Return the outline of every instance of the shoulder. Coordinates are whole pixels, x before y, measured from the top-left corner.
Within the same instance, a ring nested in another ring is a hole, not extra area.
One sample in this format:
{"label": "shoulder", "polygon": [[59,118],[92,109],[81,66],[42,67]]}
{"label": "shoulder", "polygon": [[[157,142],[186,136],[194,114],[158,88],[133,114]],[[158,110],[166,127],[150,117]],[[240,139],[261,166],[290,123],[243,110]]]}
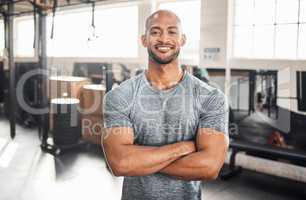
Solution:
{"label": "shoulder", "polygon": [[209,106],[210,108],[215,107],[223,106],[227,104],[227,99],[224,93],[219,89],[206,83],[192,75],[189,75],[191,80],[191,84],[194,92],[195,97],[201,105],[203,107],[207,107]]}
{"label": "shoulder", "polygon": [[105,100],[108,101],[129,101],[133,99],[133,95],[136,90],[137,87],[140,83],[142,74],[140,74],[138,75],[133,77],[123,82],[117,87],[109,91],[105,96]]}
{"label": "shoulder", "polygon": [[216,87],[212,86],[207,83],[188,73],[188,77],[190,81],[190,83],[194,91],[196,96],[200,95],[213,95],[215,93],[221,93],[222,95],[222,92],[218,89]]}

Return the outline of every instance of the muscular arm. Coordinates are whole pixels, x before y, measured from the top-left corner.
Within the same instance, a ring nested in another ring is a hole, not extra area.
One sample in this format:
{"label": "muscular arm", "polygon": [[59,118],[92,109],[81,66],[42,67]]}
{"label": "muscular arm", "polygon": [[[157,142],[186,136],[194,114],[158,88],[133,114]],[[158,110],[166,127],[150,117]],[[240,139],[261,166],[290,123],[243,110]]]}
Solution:
{"label": "muscular arm", "polygon": [[195,151],[195,146],[193,142],[187,141],[163,146],[159,147],[147,146],[134,145],[133,142],[134,136],[133,129],[125,127],[120,127],[116,128],[111,128],[107,129],[106,134],[102,139],[103,147],[108,164],[115,176],[142,176],[152,174],[159,171],[174,161],[181,157],[191,153]]}
{"label": "muscular arm", "polygon": [[221,168],[224,162],[226,156],[228,145],[228,138],[223,133],[215,131],[216,130],[205,128],[201,128],[197,134],[196,143],[197,152],[192,153],[177,160],[172,163],[161,170],[161,172],[169,175],[177,177],[184,180],[204,180],[215,179],[218,175]]}

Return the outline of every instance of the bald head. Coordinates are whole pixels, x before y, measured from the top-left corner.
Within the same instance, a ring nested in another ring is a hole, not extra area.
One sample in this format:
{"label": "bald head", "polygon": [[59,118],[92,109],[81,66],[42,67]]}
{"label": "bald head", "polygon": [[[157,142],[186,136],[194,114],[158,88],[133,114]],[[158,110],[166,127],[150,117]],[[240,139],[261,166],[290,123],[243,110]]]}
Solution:
{"label": "bald head", "polygon": [[178,58],[177,58],[180,52],[180,48],[185,44],[186,38],[185,34],[182,34],[181,22],[177,15],[171,11],[165,10],[158,10],[149,16],[146,21],[146,29],[145,34],[141,36],[143,46],[147,48],[149,56],[149,61],[159,65],[163,65],[172,63],[177,64]]}
{"label": "bald head", "polygon": [[159,10],[155,12],[149,16],[146,20],[145,29],[146,27],[146,33],[154,22],[155,21],[160,18],[165,17],[169,18],[170,19],[175,20],[179,26],[180,29],[181,27],[181,21],[177,15],[173,12],[168,10]]}

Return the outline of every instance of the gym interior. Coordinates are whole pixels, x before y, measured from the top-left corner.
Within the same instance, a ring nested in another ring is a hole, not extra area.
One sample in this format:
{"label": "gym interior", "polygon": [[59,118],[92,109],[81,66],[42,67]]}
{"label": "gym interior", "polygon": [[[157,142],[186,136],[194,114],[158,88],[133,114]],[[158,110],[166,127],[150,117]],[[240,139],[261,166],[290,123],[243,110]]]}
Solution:
{"label": "gym interior", "polygon": [[[124,0],[1,0],[0,7],[0,200],[89,199],[104,199],[115,200],[120,199],[123,178],[113,176],[106,162],[101,142],[101,136],[105,130],[103,120],[103,96],[123,82],[146,70],[148,57],[146,49],[142,45],[140,39],[145,30],[145,19],[159,8],[174,11],[181,19],[183,31],[186,35],[187,41],[180,54],[179,58],[181,67],[201,80],[223,91],[229,101],[229,133],[230,143],[225,163],[217,179],[212,181],[202,181],[202,199],[221,200],[249,200],[266,199],[273,200],[306,199],[306,0]],[[94,107],[90,112],[79,112]]]}

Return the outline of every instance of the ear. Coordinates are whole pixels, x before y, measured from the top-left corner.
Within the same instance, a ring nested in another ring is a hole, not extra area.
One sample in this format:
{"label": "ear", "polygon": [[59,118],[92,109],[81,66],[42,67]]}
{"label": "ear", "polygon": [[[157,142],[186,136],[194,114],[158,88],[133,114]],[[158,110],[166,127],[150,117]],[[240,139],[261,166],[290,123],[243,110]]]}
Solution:
{"label": "ear", "polygon": [[186,42],[186,35],[184,34],[182,34],[181,41],[181,46],[184,46]]}
{"label": "ear", "polygon": [[145,47],[147,47],[147,43],[146,36],[144,35],[142,35],[141,38],[142,45]]}

